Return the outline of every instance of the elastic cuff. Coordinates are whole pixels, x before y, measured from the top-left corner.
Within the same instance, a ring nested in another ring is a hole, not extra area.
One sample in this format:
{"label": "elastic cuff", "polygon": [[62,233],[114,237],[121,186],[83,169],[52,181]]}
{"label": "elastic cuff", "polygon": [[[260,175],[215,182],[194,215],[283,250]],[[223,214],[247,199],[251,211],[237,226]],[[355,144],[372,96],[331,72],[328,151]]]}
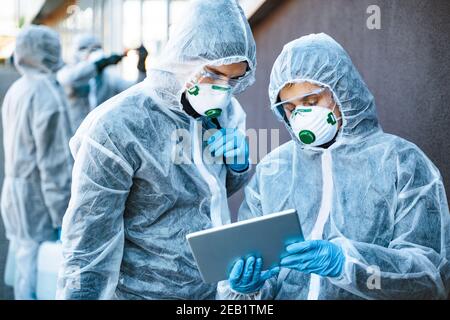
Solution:
{"label": "elastic cuff", "polygon": [[225,281],[220,281],[217,286],[217,288],[216,299],[221,300],[258,300],[260,297],[261,289],[252,293],[247,294],[245,293],[241,293],[231,288],[231,287],[228,280],[223,280]]}
{"label": "elastic cuff", "polygon": [[230,286],[229,288],[232,293],[236,295],[241,297],[245,297],[246,299],[253,300],[257,297],[260,292],[260,290],[255,291],[250,293],[242,293],[235,290]]}

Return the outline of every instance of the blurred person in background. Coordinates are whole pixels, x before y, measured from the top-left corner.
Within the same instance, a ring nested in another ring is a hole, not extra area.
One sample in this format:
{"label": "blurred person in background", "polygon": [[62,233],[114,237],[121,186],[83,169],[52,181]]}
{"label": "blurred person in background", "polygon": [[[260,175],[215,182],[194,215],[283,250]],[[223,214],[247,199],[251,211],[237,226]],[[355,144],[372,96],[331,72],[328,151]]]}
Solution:
{"label": "blurred person in background", "polygon": [[142,46],[137,49],[139,58],[137,67],[139,71],[138,77],[136,81],[127,81],[117,74],[116,70],[112,70],[109,66],[117,65],[127,53],[106,55],[103,50],[100,40],[92,34],[81,34],[75,38],[72,57],[72,63],[64,66],[58,73],[58,80],[64,87],[70,103],[70,114],[72,121],[72,125],[75,131],[89,112],[105,101],[130,87],[134,84],[144,79],[146,74],[145,65],[145,60],[148,54],[146,49]]}
{"label": "blurred person in background", "polygon": [[73,135],[68,114],[68,104],[63,89],[56,80],[56,73],[63,65],[60,42],[58,34],[45,26],[31,26],[22,30],[17,37],[14,58],[15,65],[22,76],[9,88],[4,100],[2,110],[3,134],[5,154],[5,177],[1,197],[1,211],[6,230],[6,235],[16,252],[16,275],[14,289],[16,299],[36,299],[36,268],[38,248],[41,242],[57,239],[62,221],[62,217],[67,207],[70,196],[71,174],[73,163],[69,148],[69,139]]}

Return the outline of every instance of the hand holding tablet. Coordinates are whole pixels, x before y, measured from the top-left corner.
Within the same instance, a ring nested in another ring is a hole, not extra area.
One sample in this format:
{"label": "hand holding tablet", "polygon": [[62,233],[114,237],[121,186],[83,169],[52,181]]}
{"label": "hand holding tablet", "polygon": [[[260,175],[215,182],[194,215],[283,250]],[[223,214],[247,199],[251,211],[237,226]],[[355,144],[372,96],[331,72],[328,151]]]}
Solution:
{"label": "hand holding tablet", "polygon": [[[284,211],[201,231],[186,235],[204,282],[210,283],[228,279],[228,275],[233,275],[237,285],[241,285],[245,288],[256,286],[260,280],[274,275],[278,271],[275,267],[279,265],[281,256],[286,253],[285,246],[303,240],[303,235],[296,210],[292,209]],[[240,279],[246,271],[252,273],[252,279],[248,274],[245,279]],[[259,271],[268,270],[272,273],[262,272],[253,272],[257,266]],[[250,260],[247,266],[247,259],[253,256],[254,261]],[[262,258],[260,262],[257,258]],[[235,263],[240,260],[240,264]]]}

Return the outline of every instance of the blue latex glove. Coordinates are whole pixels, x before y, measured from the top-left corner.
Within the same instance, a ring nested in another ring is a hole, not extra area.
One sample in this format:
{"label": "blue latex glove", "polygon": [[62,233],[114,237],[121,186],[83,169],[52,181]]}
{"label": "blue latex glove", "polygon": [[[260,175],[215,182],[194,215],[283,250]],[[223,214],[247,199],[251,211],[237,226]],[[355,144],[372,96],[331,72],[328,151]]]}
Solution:
{"label": "blue latex glove", "polygon": [[222,128],[209,138],[207,142],[210,148],[211,154],[215,157],[224,155],[226,164],[234,171],[238,172],[245,171],[249,166],[249,148],[244,134],[236,129],[228,129]]}
{"label": "blue latex glove", "polygon": [[281,259],[280,266],[293,269],[305,273],[314,273],[326,277],[338,277],[342,272],[345,259],[342,249],[338,246],[328,241],[320,240],[312,240],[310,241],[296,242],[286,247],[287,255]]}
{"label": "blue latex glove", "polygon": [[236,262],[233,267],[228,280],[232,289],[240,293],[247,294],[255,292],[259,290],[263,286],[265,281],[273,276],[277,275],[279,271],[279,266],[269,270],[262,272],[262,264],[263,266],[262,258],[257,258],[250,256],[244,262],[244,259],[241,259]]}

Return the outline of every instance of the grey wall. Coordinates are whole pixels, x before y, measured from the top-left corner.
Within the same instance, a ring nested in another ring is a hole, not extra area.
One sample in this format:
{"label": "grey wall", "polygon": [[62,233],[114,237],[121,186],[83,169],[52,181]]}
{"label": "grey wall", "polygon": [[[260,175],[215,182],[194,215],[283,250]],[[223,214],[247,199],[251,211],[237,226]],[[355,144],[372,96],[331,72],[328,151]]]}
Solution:
{"label": "grey wall", "polygon": [[[349,53],[376,99],[380,121],[384,130],[400,136],[417,144],[432,160],[440,170],[445,182],[448,198],[450,194],[450,132],[449,128],[450,118],[450,1],[446,0],[286,0],[281,3],[271,14],[253,28],[257,49],[258,66],[256,83],[238,98],[248,113],[248,128],[281,128],[281,142],[287,141],[288,137],[285,129],[280,127],[268,108],[269,104],[267,90],[272,65],[285,43],[304,35],[311,33],[325,32],[335,38]],[[381,30],[369,30],[366,26],[366,21],[369,16],[366,12],[368,5],[378,5],[381,9]],[[230,199],[232,211],[236,212],[242,198],[242,191]]]}

